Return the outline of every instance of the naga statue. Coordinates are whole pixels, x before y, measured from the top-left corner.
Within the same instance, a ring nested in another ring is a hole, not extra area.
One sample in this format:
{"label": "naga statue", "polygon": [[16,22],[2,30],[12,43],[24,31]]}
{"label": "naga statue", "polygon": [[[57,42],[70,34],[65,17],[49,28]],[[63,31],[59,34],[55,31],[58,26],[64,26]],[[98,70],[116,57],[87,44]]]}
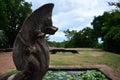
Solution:
{"label": "naga statue", "polygon": [[0,77],[0,80],[42,80],[48,69],[49,65],[49,48],[47,43],[45,39],[46,34],[54,35],[53,34],[59,29],[55,27],[54,27],[52,23],[52,12],[54,5],[53,3],[50,3],[46,4],[36,10],[28,17],[27,17],[22,26],[15,40],[13,47],[13,60],[17,70],[21,72],[18,73],[10,76],[6,76]]}

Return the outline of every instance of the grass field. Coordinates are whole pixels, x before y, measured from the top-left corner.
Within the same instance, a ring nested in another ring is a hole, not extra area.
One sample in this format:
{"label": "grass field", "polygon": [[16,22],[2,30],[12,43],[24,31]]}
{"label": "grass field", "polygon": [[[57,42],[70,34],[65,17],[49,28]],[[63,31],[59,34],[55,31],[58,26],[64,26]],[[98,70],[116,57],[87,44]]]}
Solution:
{"label": "grass field", "polygon": [[61,54],[51,54],[50,57],[50,65],[57,66],[74,66],[78,65],[76,66],[81,65],[79,66],[86,65],[106,65],[110,67],[117,72],[120,73],[120,55],[108,52],[103,51],[99,49],[83,48],[71,48],[74,49],[80,50],[79,54],[63,54],[65,53]]}

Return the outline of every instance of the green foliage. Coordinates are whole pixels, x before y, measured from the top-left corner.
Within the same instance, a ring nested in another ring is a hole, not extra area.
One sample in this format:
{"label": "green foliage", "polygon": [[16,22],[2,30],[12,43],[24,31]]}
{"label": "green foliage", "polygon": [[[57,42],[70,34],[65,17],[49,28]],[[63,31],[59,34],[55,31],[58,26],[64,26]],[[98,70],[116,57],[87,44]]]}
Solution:
{"label": "green foliage", "polygon": [[96,48],[103,49],[103,43],[98,43],[93,47]]}
{"label": "green foliage", "polygon": [[104,14],[100,16],[95,17],[91,24],[93,25],[93,30],[95,31],[93,31],[95,35],[96,38],[101,37],[104,43],[103,46],[104,50],[115,52],[119,53],[120,51],[119,47],[120,47],[119,43],[120,41],[119,37],[120,35],[119,31],[120,25],[120,1],[116,2],[109,2],[109,5],[112,6],[116,6],[116,8],[110,12],[104,12]]}
{"label": "green foliage", "polygon": [[49,46],[53,47],[64,48],[65,44],[65,42],[58,42],[52,41],[48,41]]}
{"label": "green foliage", "polygon": [[48,71],[46,75],[43,80],[108,80],[105,75],[98,71],[94,70],[86,70],[88,71],[84,71],[80,73],[81,72],[78,73],[74,71],[70,73],[69,71]]}
{"label": "green foliage", "polygon": [[65,35],[69,41],[72,37],[73,37],[76,32],[77,34],[77,31],[75,30],[70,31],[68,28],[65,32],[64,30]]}
{"label": "green foliage", "polygon": [[4,48],[7,44],[6,45],[7,41],[4,34],[2,30],[0,30],[0,48]]}
{"label": "green foliage", "polygon": [[105,35],[104,40],[104,49],[108,51],[119,53],[120,53],[120,26],[116,27],[112,27],[110,31]]}
{"label": "green foliage", "polygon": [[[82,30],[78,32],[74,33],[74,36],[73,34],[71,38],[67,43],[66,41],[65,47],[93,47],[95,45],[96,41],[95,37],[93,35],[93,29],[92,29],[88,27],[87,27]],[[69,30],[69,32],[70,32],[70,31]]]}
{"label": "green foliage", "polygon": [[6,7],[6,5],[3,0],[0,0],[0,31],[5,25],[6,27],[6,25],[8,21],[6,10],[7,10]]}
{"label": "green foliage", "polygon": [[104,76],[101,72],[94,70],[90,70],[92,71],[87,71],[84,73],[82,75],[83,80],[108,80],[105,75]]}
{"label": "green foliage", "polygon": [[118,7],[120,3],[120,2],[117,3],[109,2],[110,5],[113,5],[117,7],[118,8],[119,8],[119,9],[116,9],[115,9],[110,12],[104,12],[103,15],[95,17],[94,18],[94,19],[91,24],[93,25],[94,33],[96,37],[96,38],[101,37],[102,37],[102,40],[104,36],[108,33],[111,28],[111,27],[115,26],[120,25],[120,13],[120,7],[119,7]]}
{"label": "green foliage", "polygon": [[31,3],[26,2],[23,0],[0,0],[0,6],[3,6],[1,7],[0,7],[2,11],[0,11],[0,25],[3,25],[1,26],[0,26],[0,30],[3,30],[5,35],[5,39],[6,38],[8,42],[7,41],[8,46],[12,46],[15,38],[24,21],[27,16],[32,12],[31,7]]}
{"label": "green foliage", "polygon": [[16,74],[21,72],[20,71],[14,70],[6,73],[4,74],[9,76],[10,75]]}
{"label": "green foliage", "polygon": [[[42,80],[108,80],[105,75],[100,72],[101,71],[92,70],[89,70],[85,71],[81,71],[83,72],[79,71],[70,71],[72,72],[66,71],[48,71],[44,77],[44,79]],[[14,70],[12,71],[11,71],[5,74],[5,75],[9,75],[7,76],[15,74],[20,73],[20,71]]]}
{"label": "green foliage", "polygon": [[113,21],[113,17],[115,17],[115,15],[112,15],[115,13],[108,12],[104,12],[104,14],[100,16],[95,17],[92,23],[91,23],[93,26],[94,34],[96,38],[101,37],[102,37],[103,40],[104,35],[106,35],[108,31],[109,31],[112,26],[112,25],[116,24],[112,22],[115,22]]}

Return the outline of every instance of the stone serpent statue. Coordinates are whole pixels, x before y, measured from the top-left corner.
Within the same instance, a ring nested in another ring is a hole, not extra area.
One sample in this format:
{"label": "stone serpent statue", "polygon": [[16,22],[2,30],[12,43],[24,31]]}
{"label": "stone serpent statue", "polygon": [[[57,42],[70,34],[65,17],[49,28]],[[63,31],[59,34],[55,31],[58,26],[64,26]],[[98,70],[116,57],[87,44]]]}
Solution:
{"label": "stone serpent statue", "polygon": [[22,26],[15,40],[13,47],[13,60],[16,67],[16,69],[20,71],[21,72],[10,76],[2,76],[1,75],[0,80],[42,80],[48,69],[49,65],[49,48],[47,43],[45,39],[45,35],[48,34],[52,35],[59,29],[53,26],[51,16],[52,18],[52,12],[54,5],[53,3],[49,3],[47,4],[46,4],[36,10],[28,17],[27,17]]}

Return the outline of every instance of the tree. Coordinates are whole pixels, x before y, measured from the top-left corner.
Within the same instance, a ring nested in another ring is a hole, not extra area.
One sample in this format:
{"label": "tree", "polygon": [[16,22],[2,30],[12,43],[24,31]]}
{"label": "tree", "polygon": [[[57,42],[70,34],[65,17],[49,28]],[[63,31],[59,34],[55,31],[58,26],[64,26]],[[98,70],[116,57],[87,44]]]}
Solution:
{"label": "tree", "polygon": [[71,39],[77,31],[75,30],[71,30],[71,32],[68,28],[65,32],[64,30],[65,35],[69,41]]}
{"label": "tree", "polygon": [[62,42],[48,41],[49,46],[54,47],[62,48],[66,46],[64,46],[65,42],[64,41]]}
{"label": "tree", "polygon": [[75,30],[71,30],[71,32],[68,28],[65,32],[64,30],[64,33],[66,37],[68,40],[63,42],[64,43],[64,47],[73,47],[73,44],[71,38],[72,40],[73,36],[78,32]]}
{"label": "tree", "polygon": [[96,40],[93,35],[93,29],[92,29],[88,27],[87,27],[83,29],[76,34],[74,35],[73,39],[75,47],[93,47],[95,43]]}
{"label": "tree", "polygon": [[93,47],[95,43],[96,40],[94,36],[93,35],[93,29],[92,29],[88,27],[87,27],[83,29],[78,32],[74,33],[73,37],[71,37],[71,39],[66,42],[65,47]]}
{"label": "tree", "polygon": [[0,0],[0,31],[5,25],[6,27],[6,25],[8,21],[6,10],[6,3],[5,5],[4,1]]}
{"label": "tree", "polygon": [[104,14],[100,16],[95,17],[92,23],[91,24],[93,25],[94,33],[96,36],[96,38],[101,37],[102,37],[104,43],[103,46],[104,50],[115,52],[119,52],[119,48],[118,50],[119,46],[119,43],[117,42],[120,42],[119,35],[120,37],[119,33],[120,23],[120,2],[109,2],[109,5],[114,6],[115,6],[117,7],[113,10],[109,12],[104,12]]}
{"label": "tree", "polygon": [[111,6],[116,6],[116,10],[117,8],[119,11],[120,7],[120,1],[116,2],[109,2],[107,3]]}
{"label": "tree", "polygon": [[0,48],[4,48],[7,44],[6,45],[7,39],[6,41],[5,35],[4,35],[2,30],[0,30]]}
{"label": "tree", "polygon": [[6,41],[3,31],[1,29],[5,28],[3,27],[6,26],[7,22],[8,22],[7,15],[5,12],[6,11],[6,7],[5,3],[1,0],[0,1],[0,47],[4,47],[2,46],[5,45]]}
{"label": "tree", "polygon": [[91,24],[93,25],[94,34],[97,40],[100,36],[103,40],[104,35],[108,32],[111,26],[111,24],[110,24],[112,20],[112,16],[113,17],[110,12],[104,12],[104,14],[100,16],[94,17],[94,19]]}
{"label": "tree", "polygon": [[[6,25],[1,28],[1,31],[2,29],[8,42],[7,44],[12,47],[14,41],[16,36],[24,21],[27,16],[32,12],[31,7],[32,6],[31,3],[26,2],[23,0],[0,0],[5,3],[6,8],[3,12],[7,15],[7,21],[8,21]],[[5,21],[0,22],[3,23],[5,23]]]}
{"label": "tree", "polygon": [[104,40],[104,48],[105,50],[113,52],[118,53],[120,54],[120,26],[116,26],[118,27],[112,27],[110,31],[105,35]]}
{"label": "tree", "polygon": [[116,9],[115,9],[110,12],[104,12],[103,15],[95,17],[94,18],[94,19],[91,24],[93,25],[94,33],[96,36],[96,38],[101,37],[103,39],[104,36],[110,31],[111,27],[119,25],[120,21],[120,2],[109,2],[109,5],[114,6],[116,6]]}

